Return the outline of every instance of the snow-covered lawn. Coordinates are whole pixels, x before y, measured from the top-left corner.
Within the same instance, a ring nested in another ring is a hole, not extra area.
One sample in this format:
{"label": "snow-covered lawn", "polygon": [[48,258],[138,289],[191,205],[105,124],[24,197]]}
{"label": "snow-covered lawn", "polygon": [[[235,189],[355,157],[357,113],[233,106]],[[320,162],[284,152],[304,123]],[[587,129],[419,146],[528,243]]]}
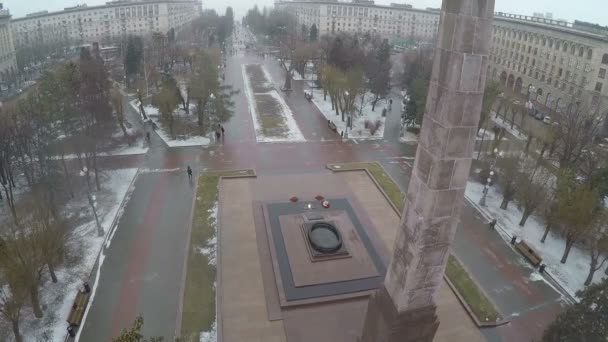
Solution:
{"label": "snow-covered lawn", "polygon": [[507,118],[503,123],[503,117],[498,115],[496,112],[492,112],[490,115],[491,118],[494,123],[503,128],[517,139],[521,140],[525,140],[527,139],[527,135],[519,130],[518,129],[515,125],[512,129],[511,127],[511,123],[509,118]]}
{"label": "snow-covered lawn", "polygon": [[[108,237],[114,222],[118,220],[122,212],[121,204],[127,202],[132,190],[131,185],[137,173],[137,169],[123,169],[119,170],[104,171],[105,179],[102,185],[102,190],[95,193],[95,200],[100,221],[106,234],[106,237],[98,237],[97,228],[88,204],[86,198],[78,198],[69,203],[65,209],[66,215],[76,218],[86,219],[86,222],[75,228],[73,232],[69,247],[73,254],[82,257],[74,262],[68,263],[57,270],[58,283],[53,283],[45,278],[45,285],[40,288],[40,299],[44,314],[43,319],[35,319],[30,309],[24,311],[22,322],[22,334],[25,341],[64,341],[67,325],[66,320],[78,289],[89,276],[102,246]],[[97,287],[93,284],[93,290]]]}
{"label": "snow-covered lawn", "polygon": [[252,116],[257,141],[265,142],[305,141],[304,137],[296,123],[292,111],[277,91],[272,85],[272,80],[264,66],[257,64],[249,64],[247,65],[242,65],[242,72],[245,85],[245,92],[249,106],[249,111]]}
{"label": "snow-covered lawn", "polygon": [[404,129],[403,132],[402,136],[399,139],[400,142],[416,142],[419,140],[418,135],[415,134]]}
{"label": "snow-covered lawn", "polygon": [[[524,227],[520,227],[518,224],[522,216],[522,210],[518,210],[516,201],[510,203],[507,210],[499,209],[502,199],[502,195],[496,187],[491,187],[486,198],[487,207],[481,207],[477,204],[482,195],[483,185],[479,183],[470,181],[467,185],[465,196],[470,202],[487,216],[491,218],[496,218],[499,227],[505,231],[497,230],[508,244],[512,235],[524,240],[543,258],[543,262],[547,265],[546,269],[559,283],[564,288],[574,297],[575,292],[584,287],[584,282],[588,274],[590,260],[589,253],[580,246],[573,246],[565,265],[560,263],[565,247],[565,240],[556,232],[550,232],[544,244],[540,242],[544,231],[544,224],[540,218],[535,215],[529,217]],[[594,282],[598,282],[605,276],[605,272],[608,265],[606,265],[595,273]]]}
{"label": "snow-covered lawn", "polygon": [[[157,108],[151,105],[145,105],[144,109],[149,119],[153,121],[158,128],[156,132],[167,145],[171,147],[190,146],[196,146],[209,145],[212,141],[210,132],[208,137],[197,135],[180,135],[175,139],[172,138],[167,128],[161,123],[160,114]],[[194,104],[190,104],[190,114],[188,116],[180,106],[175,112],[176,122],[180,120],[184,122],[190,122],[194,123],[197,119],[196,115],[192,114],[195,108]],[[139,112],[139,101],[136,99],[129,102],[133,109]]]}
{"label": "snow-covered lawn", "polygon": [[[481,140],[483,139],[485,141],[492,141],[495,139],[495,135],[493,131],[490,129],[488,128],[484,129],[486,130],[482,129],[477,132],[477,135],[476,140],[480,141]],[[502,139],[503,141],[508,140],[507,138],[503,137]]]}
{"label": "snow-covered lawn", "polygon": [[[376,104],[375,111],[372,111],[371,101],[366,100],[372,98],[370,93],[365,94],[366,99],[364,102],[363,109],[359,116],[359,107],[361,103],[360,97],[355,102],[355,114],[353,118],[352,129],[348,129],[348,137],[356,139],[382,139],[384,135],[385,117],[382,116],[382,109],[387,106],[386,101],[381,100]],[[327,100],[324,100],[323,89],[313,89],[313,102],[325,117],[327,120],[331,120],[337,127],[337,133],[346,132],[346,114],[345,121],[342,121],[342,112],[338,117],[332,107],[329,95],[327,96]],[[380,121],[380,126],[372,136],[369,129],[364,126],[366,121],[374,125]]]}

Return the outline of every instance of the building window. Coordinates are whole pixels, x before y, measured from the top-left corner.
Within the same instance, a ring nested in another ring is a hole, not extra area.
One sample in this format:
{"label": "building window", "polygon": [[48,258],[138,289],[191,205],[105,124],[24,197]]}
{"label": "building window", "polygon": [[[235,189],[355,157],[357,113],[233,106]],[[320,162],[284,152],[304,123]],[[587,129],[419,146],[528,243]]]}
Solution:
{"label": "building window", "polygon": [[604,64],[608,65],[608,54],[604,54],[602,58],[602,64]]}
{"label": "building window", "polygon": [[563,73],[563,68],[559,68],[558,72],[558,76],[561,77]]}
{"label": "building window", "polygon": [[603,83],[599,82],[596,82],[595,89],[595,91],[600,92],[601,92],[603,87]]}
{"label": "building window", "polygon": [[593,55],[592,49],[588,49],[587,54],[587,59],[592,59],[592,53]]}
{"label": "building window", "polygon": [[547,84],[550,85],[552,84],[552,78],[550,77],[548,78],[547,79]]}
{"label": "building window", "polygon": [[598,78],[605,79],[606,73],[606,69],[602,68],[600,68],[598,74]]}

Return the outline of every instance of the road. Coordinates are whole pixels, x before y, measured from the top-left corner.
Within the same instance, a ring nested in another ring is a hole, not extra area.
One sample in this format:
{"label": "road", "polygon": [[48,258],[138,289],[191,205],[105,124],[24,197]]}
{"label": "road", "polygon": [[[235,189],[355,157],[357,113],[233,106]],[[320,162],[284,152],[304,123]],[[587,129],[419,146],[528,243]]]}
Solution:
{"label": "road", "polygon": [[[394,101],[392,111],[387,115],[384,140],[370,141],[341,140],[336,134],[328,129],[324,118],[312,103],[305,100],[302,94],[303,83],[294,81],[293,92],[283,95],[307,141],[303,143],[256,143],[246,98],[242,91],[235,99],[235,114],[226,125],[225,143],[206,147],[169,148],[154,136],[152,147],[145,156],[100,157],[100,165],[107,168],[140,167],[140,173],[135,184],[135,189],[125,207],[110,246],[106,249],[97,291],[81,333],[81,341],[106,341],[131,324],[136,315],[142,314],[145,319],[143,333],[147,336],[163,336],[168,340],[174,338],[179,310],[179,296],[190,223],[193,187],[187,180],[185,169],[188,164],[197,172],[207,169],[229,169],[254,168],[259,175],[314,171],[322,170],[328,162],[379,161],[405,192],[409,181],[416,145],[398,143],[399,101]],[[468,205],[464,210],[453,247],[456,254],[505,316],[511,318],[512,324],[494,329],[483,329],[488,341],[528,341],[539,336],[547,319],[538,321],[538,317],[551,317],[559,308],[559,294],[541,282],[528,282],[531,271],[521,263],[521,257],[502,242],[496,234],[487,230],[485,219]],[[276,61],[244,52],[228,58],[225,81],[236,89],[243,89],[241,65],[245,63],[261,63],[266,65],[275,83],[282,84],[283,72]]]}

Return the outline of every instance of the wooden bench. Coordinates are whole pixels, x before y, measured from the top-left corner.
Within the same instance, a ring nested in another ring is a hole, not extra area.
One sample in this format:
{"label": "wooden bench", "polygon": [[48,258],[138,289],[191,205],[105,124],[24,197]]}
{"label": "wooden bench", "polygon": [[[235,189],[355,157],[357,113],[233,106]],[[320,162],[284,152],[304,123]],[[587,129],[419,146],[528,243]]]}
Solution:
{"label": "wooden bench", "polygon": [[78,291],[67,320],[70,326],[74,326],[76,327],[80,325],[82,321],[90,296],[90,292]]}
{"label": "wooden bench", "polygon": [[329,121],[328,120],[328,125],[329,129],[335,132],[337,132],[337,127],[333,122]]}
{"label": "wooden bench", "polygon": [[515,244],[515,248],[535,266],[539,266],[542,262],[542,258],[530,247],[527,244],[524,240],[521,240],[521,241]]}

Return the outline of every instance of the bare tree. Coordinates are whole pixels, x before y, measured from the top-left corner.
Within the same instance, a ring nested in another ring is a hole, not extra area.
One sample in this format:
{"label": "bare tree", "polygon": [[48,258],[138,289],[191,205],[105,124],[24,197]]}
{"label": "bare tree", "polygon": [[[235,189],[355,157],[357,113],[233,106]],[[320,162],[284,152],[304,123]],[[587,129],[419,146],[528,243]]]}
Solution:
{"label": "bare tree", "polygon": [[125,138],[130,142],[129,135],[126,128],[125,124],[124,107],[124,100],[120,90],[116,88],[112,88],[110,97],[112,106],[116,114],[116,118]]}
{"label": "bare tree", "polygon": [[604,263],[608,260],[608,209],[602,208],[597,214],[591,230],[586,238],[587,242],[586,246],[589,253],[590,258],[589,273],[583,285],[589,286],[593,280],[595,272],[603,267]]}
{"label": "bare tree", "polygon": [[12,286],[8,283],[6,284],[0,284],[0,312],[1,316],[6,322],[10,324],[16,342],[22,342],[23,338],[20,331],[20,325],[22,308],[25,304],[25,299],[23,295],[23,291],[20,290],[18,285],[14,284]]}
{"label": "bare tree", "polygon": [[169,126],[170,135],[175,139],[174,128],[174,113],[177,106],[179,102],[177,95],[177,91],[175,81],[165,81],[162,87],[160,92],[154,97],[154,105],[158,108],[161,115],[163,121],[167,122]]}
{"label": "bare tree", "polygon": [[501,209],[506,210],[510,201],[511,201],[515,198],[517,186],[518,174],[520,167],[520,161],[518,157],[505,156],[507,157],[497,159],[497,166],[500,172],[498,178],[498,182],[501,187],[503,195],[503,199],[500,206]]}
{"label": "bare tree", "polygon": [[587,235],[593,227],[594,213],[596,212],[599,199],[596,191],[585,184],[581,184],[577,183],[574,177],[570,176],[568,179],[569,184],[562,186],[564,190],[558,191],[559,204],[559,218],[562,223],[562,227],[563,235],[566,240],[566,244],[561,263],[565,263],[567,259],[572,246]]}
{"label": "bare tree", "polygon": [[532,169],[528,169],[527,171],[520,174],[518,178],[518,185],[516,185],[516,194],[520,204],[523,208],[523,214],[518,226],[524,226],[526,221],[533,212],[540,206],[541,206],[547,195],[550,190],[549,187],[549,181],[550,175],[545,172],[534,174]]}
{"label": "bare tree", "polygon": [[28,295],[35,317],[40,318],[43,314],[39,300],[39,288],[42,272],[45,265],[39,249],[35,245],[35,241],[30,234],[26,234],[23,227],[28,225],[23,223],[19,226],[13,225],[9,225],[0,238],[0,267],[4,274],[13,274],[20,282],[20,286]]}
{"label": "bare tree", "polygon": [[571,104],[566,111],[556,117],[557,124],[551,126],[555,132],[554,135],[556,140],[559,164],[561,169],[575,169],[583,154],[590,146],[597,137],[601,130],[604,117],[596,115],[583,106],[575,104]]}

